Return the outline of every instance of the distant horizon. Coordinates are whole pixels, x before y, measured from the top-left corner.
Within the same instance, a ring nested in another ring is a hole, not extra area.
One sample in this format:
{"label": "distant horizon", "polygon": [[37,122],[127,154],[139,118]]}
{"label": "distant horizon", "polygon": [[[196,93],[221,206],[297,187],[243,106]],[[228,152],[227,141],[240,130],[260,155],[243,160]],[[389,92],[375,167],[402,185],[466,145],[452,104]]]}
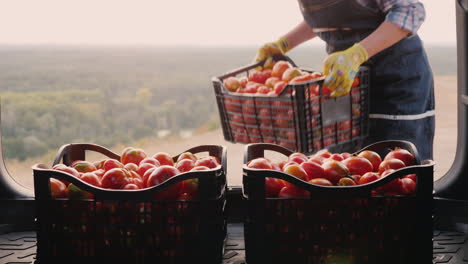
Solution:
{"label": "distant horizon", "polygon": [[[0,43],[0,47],[67,47],[133,47],[156,48],[256,48],[259,46],[252,44],[239,44],[227,45],[205,44],[201,45],[189,44],[160,44],[138,43],[71,43]],[[448,42],[425,42],[423,45],[433,47],[452,47],[456,46],[456,43]],[[301,49],[326,47],[324,43],[307,43],[302,46],[296,47],[296,49]]]}

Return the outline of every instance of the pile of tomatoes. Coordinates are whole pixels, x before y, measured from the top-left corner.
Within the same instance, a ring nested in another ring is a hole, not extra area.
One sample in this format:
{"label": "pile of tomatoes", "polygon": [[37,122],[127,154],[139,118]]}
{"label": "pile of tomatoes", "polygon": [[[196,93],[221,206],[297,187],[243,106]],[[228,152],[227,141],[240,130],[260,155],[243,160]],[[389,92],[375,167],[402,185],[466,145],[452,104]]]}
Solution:
{"label": "pile of tomatoes", "polygon": [[[408,166],[415,165],[416,161],[415,156],[406,149],[396,148],[382,158],[377,152],[369,150],[365,150],[355,154],[346,153],[331,153],[325,149],[309,157],[302,153],[293,153],[285,160],[277,162],[272,161],[266,158],[257,158],[250,161],[246,164],[247,168],[256,169],[277,170],[291,175],[309,183],[324,186],[346,186],[361,185],[373,182],[379,179],[387,176],[397,170]],[[265,181],[265,189],[267,197],[310,197],[309,192],[293,184],[283,180],[266,176]],[[416,189],[416,174],[410,174],[401,178],[397,178],[382,186],[372,191],[372,195],[382,195],[386,196],[397,195],[411,195],[415,193]]]}
{"label": "pile of tomatoes", "polygon": [[[231,76],[223,80],[223,85],[229,92],[261,95],[276,96],[280,95],[288,84],[297,84],[315,80],[323,76],[321,73],[317,72],[310,73],[293,66],[289,62],[282,60],[275,62],[271,68],[265,68],[261,70],[256,70],[250,73],[249,76],[244,76],[239,78]],[[317,84],[312,91],[318,94],[318,84]],[[324,89],[323,93],[330,93],[330,89]]]}
{"label": "pile of tomatoes", "polygon": [[[73,162],[68,166],[64,164],[57,164],[53,166],[53,170],[64,172],[85,182],[93,186],[106,189],[135,190],[147,188],[159,185],[169,179],[182,173],[192,171],[207,171],[217,169],[221,166],[218,158],[213,156],[197,157],[194,153],[187,152],[181,153],[175,161],[167,152],[158,152],[151,156],[147,155],[144,150],[137,148],[129,147],[124,149],[119,160],[109,158],[93,162],[81,160],[77,160]],[[194,178],[177,183],[166,189],[155,194],[155,199],[172,200],[191,200],[196,198],[198,194],[198,179]],[[51,197],[56,198],[85,199],[93,199],[93,193],[82,190],[74,184],[54,178],[50,178]]]}

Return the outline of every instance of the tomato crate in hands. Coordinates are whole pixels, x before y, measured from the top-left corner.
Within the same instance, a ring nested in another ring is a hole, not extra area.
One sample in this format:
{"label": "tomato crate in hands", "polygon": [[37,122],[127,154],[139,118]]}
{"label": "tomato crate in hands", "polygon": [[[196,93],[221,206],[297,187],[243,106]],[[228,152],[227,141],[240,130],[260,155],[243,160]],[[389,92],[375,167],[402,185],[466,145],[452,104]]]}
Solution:
{"label": "tomato crate in hands", "polygon": [[[245,226],[246,259],[248,263],[410,263],[432,263],[432,222],[433,176],[434,162],[430,160],[420,161],[415,146],[408,141],[381,141],[368,146],[354,153],[331,153],[325,150],[320,151],[311,156],[304,155],[274,144],[257,143],[247,145],[245,149],[243,173],[243,194],[247,207]],[[281,157],[287,158],[277,162],[265,156]]]}
{"label": "tomato crate in hands", "polygon": [[367,66],[362,66],[357,74],[350,93],[340,97],[331,97],[329,88],[323,86],[324,78],[321,73],[299,68],[286,56],[276,56],[276,61],[272,69],[256,70],[263,62],[256,63],[213,78],[213,83],[217,101],[224,137],[227,141],[239,143],[271,143],[280,145],[287,148],[305,153],[312,153],[323,148],[344,149],[357,148],[368,133],[369,91],[369,71]]}
{"label": "tomato crate in hands", "polygon": [[[226,200],[226,147],[214,145],[196,146],[174,157],[164,152],[159,152],[150,157],[142,149],[126,148],[120,156],[105,148],[94,144],[68,144],[61,147],[55,159],[53,169],[41,163],[33,166],[35,190],[35,197],[37,204],[37,263],[128,263],[221,263],[226,233],[226,218],[224,212]],[[86,153],[104,156],[104,159],[96,162],[86,161]]]}

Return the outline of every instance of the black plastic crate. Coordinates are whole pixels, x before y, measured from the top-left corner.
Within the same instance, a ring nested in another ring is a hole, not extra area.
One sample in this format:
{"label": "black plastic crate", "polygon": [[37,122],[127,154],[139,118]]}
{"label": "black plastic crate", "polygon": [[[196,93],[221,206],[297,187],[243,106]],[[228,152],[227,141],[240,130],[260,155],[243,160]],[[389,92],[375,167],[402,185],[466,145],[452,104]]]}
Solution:
{"label": "black plastic crate", "polygon": [[[221,161],[222,167],[206,171],[186,172],[171,178],[160,185],[140,190],[112,190],[95,187],[66,173],[50,169],[45,165],[39,164],[33,165],[36,203],[38,208],[37,217],[37,234],[38,246],[37,255],[38,263],[210,263],[220,263],[222,259],[226,234],[225,204],[226,200],[226,147],[211,145],[193,147],[187,151],[195,153],[207,152]],[[120,160],[118,155],[103,147],[92,144],[70,144],[62,147],[56,157],[54,164],[59,163],[62,159],[64,164],[68,165],[75,160],[85,160],[85,151],[93,151]],[[154,196],[169,187],[186,179],[198,179],[199,194],[196,200],[156,200]],[[80,200],[51,198],[49,182],[50,177],[65,180],[94,195],[94,199]],[[172,158],[177,161],[178,156]]]}
{"label": "black plastic crate", "polygon": [[[383,141],[368,146],[361,150],[370,149],[384,156],[391,148],[400,147],[408,150],[416,157],[418,165],[403,168],[376,181],[364,185],[348,186],[322,186],[311,184],[279,171],[250,169],[244,166],[243,173],[243,191],[247,206],[247,214],[245,225],[246,258],[248,263],[407,263],[431,263],[432,257],[433,162],[429,160],[420,162],[414,145],[404,141]],[[265,198],[265,177],[279,178],[309,191],[309,198]],[[416,174],[417,187],[415,195],[405,196],[372,196],[372,191],[398,178],[409,174]],[[266,150],[288,155],[293,151],[271,144],[251,144],[246,146],[244,162],[260,157],[264,157]]]}
{"label": "black plastic crate", "polygon": [[[259,62],[233,71],[212,79],[215,92],[223,131],[225,140],[237,143],[272,143],[304,153],[312,153],[323,148],[328,148],[332,150],[359,148],[363,140],[368,134],[369,92],[369,68],[363,65],[357,75],[357,85],[352,88],[350,94],[335,98],[322,94],[323,77],[318,79],[298,84],[288,84],[279,96],[272,96],[230,92],[223,86],[223,80],[232,76],[238,77],[250,75],[263,62]],[[276,56],[275,60],[287,60],[294,66],[296,66],[292,60],[284,56]],[[306,69],[300,69],[306,72],[314,72]]]}

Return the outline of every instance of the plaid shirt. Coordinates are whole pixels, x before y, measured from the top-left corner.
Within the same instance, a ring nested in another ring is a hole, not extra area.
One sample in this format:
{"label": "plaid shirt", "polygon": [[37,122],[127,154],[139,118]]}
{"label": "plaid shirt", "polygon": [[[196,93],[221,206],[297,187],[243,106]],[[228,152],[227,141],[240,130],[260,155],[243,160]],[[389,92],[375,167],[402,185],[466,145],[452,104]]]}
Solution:
{"label": "plaid shirt", "polygon": [[423,22],[425,18],[425,10],[423,5],[420,1],[416,0],[356,0],[359,4],[363,6],[373,10],[382,12],[386,14],[386,18],[385,20],[395,24],[401,28],[415,34],[420,27]]}

